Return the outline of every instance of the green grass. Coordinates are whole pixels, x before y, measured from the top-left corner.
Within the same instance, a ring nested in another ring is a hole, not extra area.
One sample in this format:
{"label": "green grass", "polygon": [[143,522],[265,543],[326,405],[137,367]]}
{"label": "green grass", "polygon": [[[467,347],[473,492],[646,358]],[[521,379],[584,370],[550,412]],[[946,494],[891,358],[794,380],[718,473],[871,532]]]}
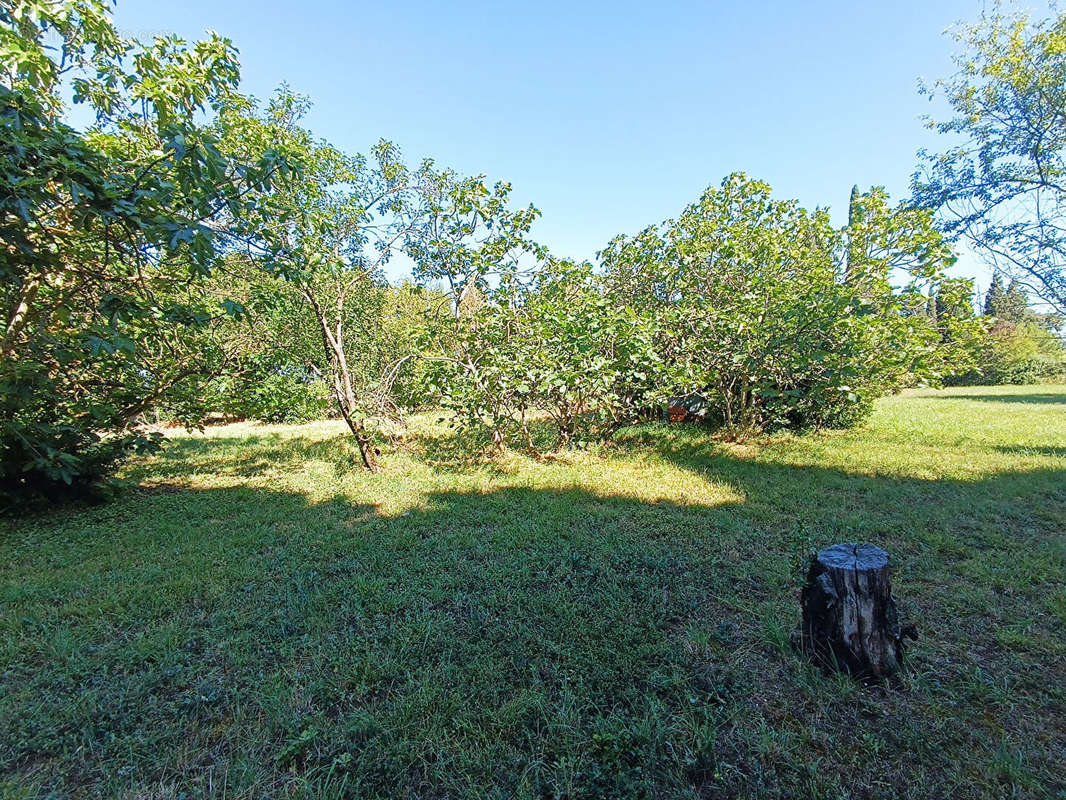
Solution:
{"label": "green grass", "polygon": [[[107,505],[8,520],[0,529],[0,797],[264,797],[571,798],[688,797],[937,798],[1066,797],[1066,386],[916,391],[881,401],[872,420],[860,430],[729,444],[685,427],[647,426],[625,432],[617,446],[540,462],[517,456],[478,465],[430,419],[419,420],[377,476],[359,471],[357,452],[336,424],[224,427],[177,439],[162,455],[131,463],[126,475],[137,485]],[[901,688],[863,687],[808,666],[790,647],[805,559],[812,548],[850,539],[875,542],[893,553],[896,599],[919,631]]]}

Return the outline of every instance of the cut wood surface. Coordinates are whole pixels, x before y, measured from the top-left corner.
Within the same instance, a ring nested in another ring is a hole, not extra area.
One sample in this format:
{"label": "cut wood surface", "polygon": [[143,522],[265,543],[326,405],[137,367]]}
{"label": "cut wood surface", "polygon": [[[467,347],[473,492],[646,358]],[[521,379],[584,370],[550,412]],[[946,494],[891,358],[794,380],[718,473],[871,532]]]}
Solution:
{"label": "cut wood surface", "polygon": [[879,679],[894,675],[903,664],[903,647],[897,610],[891,591],[888,554],[882,549],[870,544],[844,543],[832,545],[818,552],[811,564],[806,585],[802,592],[802,617],[801,640],[803,648],[825,667],[845,671],[857,678]]}

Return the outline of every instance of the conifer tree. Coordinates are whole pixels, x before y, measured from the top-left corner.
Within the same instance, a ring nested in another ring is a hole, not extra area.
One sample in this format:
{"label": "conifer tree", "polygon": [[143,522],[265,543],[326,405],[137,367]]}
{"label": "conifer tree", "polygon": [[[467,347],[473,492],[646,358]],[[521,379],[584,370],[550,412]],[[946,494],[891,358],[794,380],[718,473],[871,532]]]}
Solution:
{"label": "conifer tree", "polygon": [[997,316],[1004,297],[1006,293],[1002,276],[998,271],[994,273],[993,278],[985,297],[982,311],[985,316]]}
{"label": "conifer tree", "polygon": [[[845,282],[853,283],[859,260],[858,254],[859,248],[852,235],[849,239],[845,268]],[[861,194],[857,184],[852,186],[849,202],[848,231],[854,231],[860,220],[860,202]]]}
{"label": "conifer tree", "polygon": [[1025,319],[1028,309],[1028,297],[1016,279],[1012,279],[1008,285],[999,307],[997,316],[1006,321],[1016,324],[1021,323]]}

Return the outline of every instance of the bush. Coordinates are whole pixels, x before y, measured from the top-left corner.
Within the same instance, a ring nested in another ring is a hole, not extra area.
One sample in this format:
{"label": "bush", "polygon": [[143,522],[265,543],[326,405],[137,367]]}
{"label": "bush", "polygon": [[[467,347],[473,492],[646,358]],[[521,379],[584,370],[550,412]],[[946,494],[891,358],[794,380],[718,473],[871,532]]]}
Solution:
{"label": "bush", "polygon": [[868,414],[874,398],[929,372],[939,336],[928,318],[916,312],[918,295],[893,292],[888,282],[889,264],[880,260],[864,270],[853,264],[854,283],[841,280],[839,237],[823,212],[808,213],[793,202],[774,201],[766,184],[733,174],[686,209],[679,218],[630,238],[615,239],[603,253],[608,285],[615,302],[632,304],[654,320],[657,355],[664,368],[656,383],[673,395],[704,395],[727,427],[757,429],[850,426]]}
{"label": "bush", "polygon": [[1059,379],[1066,374],[1066,350],[1059,339],[1044,327],[1032,321],[1025,321],[1017,324],[997,322],[989,329],[987,335],[979,342],[975,356],[976,367],[956,376],[952,376],[948,382],[954,385],[978,385],[1029,384]]}
{"label": "bush", "polygon": [[233,420],[252,419],[269,423],[299,423],[324,418],[330,407],[331,396],[327,385],[300,368],[253,357],[246,360],[245,368],[236,374],[230,373],[222,375],[210,383],[205,405],[213,411]]}
{"label": "bush", "polygon": [[98,432],[98,424],[105,426],[112,413],[111,409],[97,405],[80,406],[59,390],[54,379],[42,365],[25,362],[7,362],[0,380],[0,511],[42,500],[53,501],[63,498],[89,500],[103,496],[115,466],[121,459],[134,452],[148,452],[158,448],[161,437],[133,431]]}
{"label": "bush", "polygon": [[[843,248],[824,211],[809,213],[793,202],[775,201],[766,185],[734,174],[673,220],[629,238],[617,238],[601,253],[607,273],[597,276],[589,266],[551,260],[526,291],[508,285],[488,294],[479,310],[460,321],[454,358],[442,359],[435,383],[462,427],[488,432],[498,448],[515,441],[536,450],[529,424],[530,413],[552,419],[558,448],[576,439],[598,438],[676,397],[703,397],[707,418],[733,429],[848,427],[866,418],[876,397],[934,375],[941,362],[942,332],[926,310],[930,299],[913,286],[896,293],[888,280],[895,262],[888,256],[861,262],[854,247],[846,279],[838,259]],[[913,258],[926,280],[936,280],[941,263],[923,264],[924,253],[944,254],[927,217],[908,209],[905,221],[916,230]],[[882,217],[891,218],[879,192],[868,203]],[[892,218],[885,225],[897,233],[902,223]],[[866,225],[865,236],[873,238],[877,227]],[[868,248],[877,253],[891,252],[880,244]]]}
{"label": "bush", "polygon": [[452,409],[461,428],[485,433],[498,448],[517,444],[532,451],[540,449],[530,428],[531,417],[544,416],[551,419],[555,432],[553,447],[560,448],[576,440],[598,438],[631,419],[656,398],[666,399],[658,393],[654,383],[661,370],[654,347],[651,321],[613,303],[603,292],[589,265],[556,260],[541,274],[532,289],[481,306],[476,313],[460,320],[456,358],[439,361],[433,377],[445,407]]}
{"label": "bush", "polygon": [[324,418],[330,406],[330,397],[329,390],[322,381],[304,376],[291,374],[274,374],[266,377],[256,388],[250,416],[265,422],[282,423],[295,423],[311,421]]}

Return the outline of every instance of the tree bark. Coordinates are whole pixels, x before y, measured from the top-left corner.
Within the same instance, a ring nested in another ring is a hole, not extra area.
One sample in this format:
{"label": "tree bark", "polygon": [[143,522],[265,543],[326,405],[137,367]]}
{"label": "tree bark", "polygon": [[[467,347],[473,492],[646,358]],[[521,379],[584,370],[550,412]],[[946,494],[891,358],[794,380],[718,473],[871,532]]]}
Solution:
{"label": "tree bark", "polygon": [[827,669],[844,671],[860,680],[881,680],[895,675],[903,664],[904,649],[896,605],[891,594],[888,554],[880,548],[867,544],[836,544],[819,551],[811,563],[806,584],[801,594],[802,616],[800,639],[802,649]]}
{"label": "tree bark", "polygon": [[0,358],[7,359],[12,353],[18,341],[19,336],[31,318],[31,307],[36,297],[41,284],[41,277],[33,277],[24,282],[19,295],[17,303],[6,326],[3,337],[0,341]]}
{"label": "tree bark", "polygon": [[300,291],[313,309],[318,322],[325,356],[330,369],[334,396],[339,412],[355,438],[365,467],[369,472],[378,472],[377,452],[366,430],[365,421],[361,418],[357,418],[357,403],[343,347],[342,328],[339,320],[336,335],[331,331],[330,323],[320,305],[308,288],[304,287]]}

